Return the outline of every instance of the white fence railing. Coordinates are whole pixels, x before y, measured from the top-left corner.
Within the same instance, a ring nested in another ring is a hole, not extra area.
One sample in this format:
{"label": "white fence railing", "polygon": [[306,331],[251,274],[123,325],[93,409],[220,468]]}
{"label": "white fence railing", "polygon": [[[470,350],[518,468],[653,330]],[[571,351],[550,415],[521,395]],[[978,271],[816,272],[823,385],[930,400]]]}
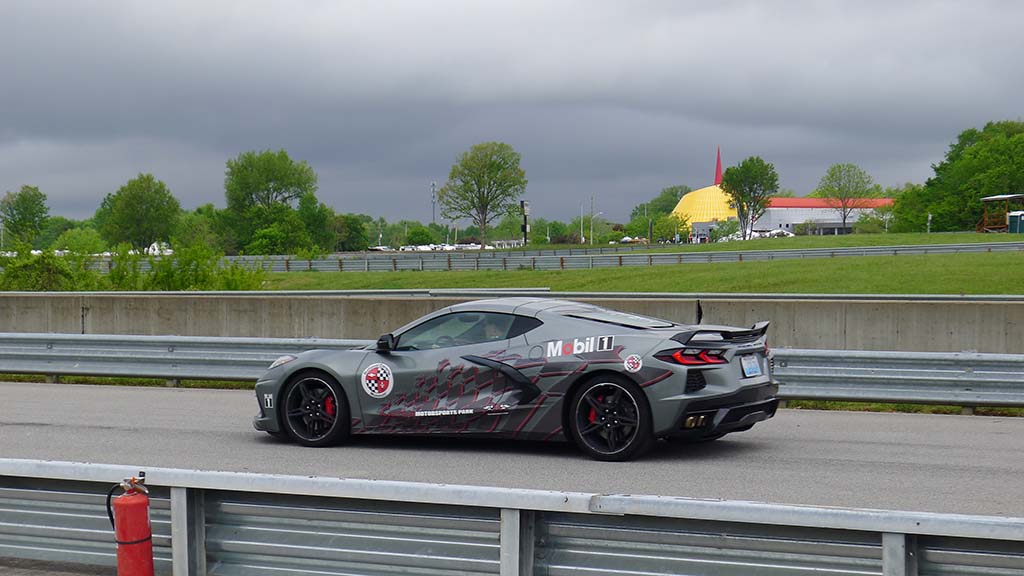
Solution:
{"label": "white fence railing", "polygon": [[[1024,575],[1024,518],[1015,518],[797,506],[652,496],[612,495],[365,480],[145,468],[153,499],[154,547],[158,570],[175,576],[288,574],[293,575],[394,574],[439,575],[630,575],[711,574],[729,576],[814,574],[908,576],[938,574]],[[105,490],[140,469],[126,466],[0,459],[0,556],[99,565],[115,564],[115,544],[105,512]]]}

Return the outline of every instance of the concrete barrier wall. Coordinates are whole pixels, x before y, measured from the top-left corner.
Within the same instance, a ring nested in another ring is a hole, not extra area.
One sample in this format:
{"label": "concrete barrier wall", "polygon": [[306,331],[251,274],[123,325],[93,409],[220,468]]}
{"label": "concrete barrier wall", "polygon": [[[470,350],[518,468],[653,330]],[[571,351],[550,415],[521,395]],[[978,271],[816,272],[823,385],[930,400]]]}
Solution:
{"label": "concrete barrier wall", "polygon": [[[358,338],[372,339],[436,309],[469,299],[438,297],[360,297],[321,295],[310,296],[245,294],[238,295],[164,294],[16,294],[0,294],[0,332],[33,332],[205,336]],[[701,299],[704,323],[749,326],[759,320],[771,320],[770,344],[777,347],[866,350],[949,351],[971,350],[990,353],[1024,353],[1024,302],[965,302],[742,299]],[[616,309],[690,324],[696,320],[697,299],[664,298],[578,298]]]}

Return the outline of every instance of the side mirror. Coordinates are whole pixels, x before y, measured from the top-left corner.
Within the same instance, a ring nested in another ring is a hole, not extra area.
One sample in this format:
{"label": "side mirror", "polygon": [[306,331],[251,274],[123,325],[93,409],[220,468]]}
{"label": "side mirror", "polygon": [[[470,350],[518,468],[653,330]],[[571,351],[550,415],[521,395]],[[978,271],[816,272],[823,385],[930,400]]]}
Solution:
{"label": "side mirror", "polygon": [[382,354],[388,354],[395,348],[395,338],[391,333],[382,335],[377,341],[376,346],[377,353]]}

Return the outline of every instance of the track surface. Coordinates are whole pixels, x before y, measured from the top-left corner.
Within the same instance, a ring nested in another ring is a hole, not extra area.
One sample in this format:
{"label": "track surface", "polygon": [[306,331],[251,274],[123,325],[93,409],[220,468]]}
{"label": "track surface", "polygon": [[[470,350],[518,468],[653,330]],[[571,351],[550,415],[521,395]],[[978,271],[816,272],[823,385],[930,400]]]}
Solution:
{"label": "track surface", "polygon": [[545,444],[508,441],[432,438],[356,438],[350,445],[326,449],[310,449],[275,440],[251,429],[250,419],[257,409],[254,394],[243,391],[0,383],[0,457],[77,461],[145,466],[448,483],[607,493],[654,494],[819,505],[960,513],[1024,517],[1024,418],[859,413],[782,410],[777,417],[747,432],[695,447],[660,444],[642,461],[618,464],[591,461],[567,444]]}

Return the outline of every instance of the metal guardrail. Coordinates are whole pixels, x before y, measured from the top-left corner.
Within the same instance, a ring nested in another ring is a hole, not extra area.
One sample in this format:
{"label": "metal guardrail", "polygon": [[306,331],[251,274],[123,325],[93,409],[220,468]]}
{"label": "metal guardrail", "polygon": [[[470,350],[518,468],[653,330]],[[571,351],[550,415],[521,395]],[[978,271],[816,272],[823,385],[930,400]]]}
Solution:
{"label": "metal guardrail", "polygon": [[[909,576],[932,574],[1024,575],[1024,518],[1016,518],[801,506],[652,496],[611,495],[385,481],[145,468],[153,499],[154,546],[158,569],[177,576],[287,574],[404,574],[451,576],[455,574],[517,576],[579,574],[663,575],[696,573],[729,576],[811,574]],[[0,459],[0,556],[109,566],[115,563],[115,547],[104,509],[106,488],[139,471],[136,467],[27,460]]]}
{"label": "metal guardrail", "polygon": [[[81,297],[141,297],[170,296],[200,299],[208,296],[248,298],[301,297],[403,298],[418,297],[457,298],[543,297],[574,300],[579,299],[647,299],[670,300],[731,300],[832,301],[967,302],[1024,302],[1024,294],[961,295],[957,294],[859,294],[797,293],[715,293],[673,292],[616,292],[552,291],[547,287],[525,288],[471,288],[323,290],[243,291],[150,291],[145,292],[117,291],[50,292],[47,295],[60,294]],[[0,297],[40,296],[39,292],[10,291],[0,293]]]}
{"label": "metal guardrail", "polygon": [[27,373],[31,374],[163,378],[170,380],[256,380],[278,356],[314,349],[348,349],[368,345],[372,341],[307,338],[300,339],[104,335],[21,333],[0,333],[0,373]]}
{"label": "metal guardrail", "polygon": [[941,353],[776,349],[776,376],[781,381],[780,396],[789,399],[806,399],[931,404],[949,404],[963,406],[1024,406],[1024,355],[966,353]]}
{"label": "metal guardrail", "polygon": [[275,259],[262,261],[267,270],[275,272],[306,271],[401,271],[412,270],[427,271],[502,270],[565,270],[707,263],[864,256],[886,256],[1018,251],[1024,250],[1024,242],[996,242],[992,243],[808,249],[788,250],[707,251],[545,256],[515,256],[492,252],[452,257],[450,253],[432,253],[428,256],[415,253],[400,255],[375,255],[371,257],[348,259],[343,258],[315,260]]}
{"label": "metal guardrail", "polygon": [[[782,400],[804,399],[942,404],[965,406],[1024,406],[1024,355],[957,353],[812,350],[775,348],[776,378],[781,381],[779,396]],[[340,350],[372,345],[371,340],[222,338],[166,336],[123,336],[67,334],[0,333],[0,373],[32,373],[52,376],[77,375],[161,378],[170,380],[195,379],[255,380],[278,355],[319,348]]]}
{"label": "metal guardrail", "polygon": [[[316,271],[355,272],[503,270],[567,270],[708,263],[865,256],[888,256],[1018,251],[1024,250],[1024,242],[990,242],[979,243],[859,247],[770,250],[702,251],[650,252],[658,247],[583,248],[562,250],[509,252],[500,251],[444,252],[350,253],[328,258],[306,260],[291,256],[243,256],[229,257],[224,261],[263,266],[265,270],[274,272]],[[109,259],[95,262],[94,268],[106,273],[111,265]],[[147,260],[139,263],[144,270],[150,266]]]}

